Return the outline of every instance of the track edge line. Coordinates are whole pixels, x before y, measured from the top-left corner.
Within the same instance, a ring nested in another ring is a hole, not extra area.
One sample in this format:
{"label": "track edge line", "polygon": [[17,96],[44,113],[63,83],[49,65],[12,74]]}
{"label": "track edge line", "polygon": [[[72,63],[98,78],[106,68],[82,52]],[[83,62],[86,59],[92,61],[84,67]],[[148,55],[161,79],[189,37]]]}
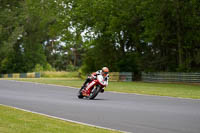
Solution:
{"label": "track edge line", "polygon": [[83,125],[93,127],[107,130],[116,131],[124,133],[130,133],[132,132],[128,132],[120,130],[110,128],[99,126],[86,123],[72,120],[59,117],[54,116],[52,115],[48,115],[44,113],[40,113],[38,112],[25,109],[21,108],[8,105],[0,104],[2,106],[3,106],[16,109],[19,110],[31,113],[40,115],[55,119],[56,119],[69,122]]}

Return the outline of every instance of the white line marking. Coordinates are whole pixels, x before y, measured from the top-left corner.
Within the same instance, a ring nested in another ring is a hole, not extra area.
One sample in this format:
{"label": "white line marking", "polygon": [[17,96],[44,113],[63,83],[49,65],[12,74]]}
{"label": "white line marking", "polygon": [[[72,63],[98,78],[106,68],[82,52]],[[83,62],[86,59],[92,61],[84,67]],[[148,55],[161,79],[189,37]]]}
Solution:
{"label": "white line marking", "polygon": [[90,124],[76,121],[68,119],[63,118],[50,115],[49,115],[42,113],[37,112],[24,109],[12,106],[1,104],[0,105],[3,106],[8,107],[16,109],[27,112],[40,115],[45,116],[47,117],[61,120],[74,123],[83,125],[97,128],[104,129],[108,130],[121,132],[126,133],[130,133],[132,132],[128,132],[115,129],[104,127]]}
{"label": "white line marking", "polygon": [[200,99],[184,98],[185,97],[174,97],[166,96],[152,95],[145,94],[131,93],[120,92],[110,91],[106,91],[108,92],[120,94],[131,95],[145,96],[154,97],[167,98],[174,99],[187,100],[200,100]]}

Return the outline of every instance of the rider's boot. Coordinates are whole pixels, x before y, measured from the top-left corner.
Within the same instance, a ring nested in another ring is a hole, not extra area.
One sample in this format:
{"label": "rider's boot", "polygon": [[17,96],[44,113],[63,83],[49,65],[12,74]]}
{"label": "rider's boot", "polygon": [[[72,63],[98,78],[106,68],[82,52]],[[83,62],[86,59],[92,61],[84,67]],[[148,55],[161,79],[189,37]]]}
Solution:
{"label": "rider's boot", "polygon": [[104,88],[101,88],[100,92],[103,93],[104,93]]}

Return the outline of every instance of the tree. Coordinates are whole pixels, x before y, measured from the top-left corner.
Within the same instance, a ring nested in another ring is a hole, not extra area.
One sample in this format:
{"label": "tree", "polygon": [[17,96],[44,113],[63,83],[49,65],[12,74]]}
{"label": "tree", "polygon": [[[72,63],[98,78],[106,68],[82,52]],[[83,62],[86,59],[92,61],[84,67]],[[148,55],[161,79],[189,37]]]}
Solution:
{"label": "tree", "polygon": [[[92,43],[88,43],[92,46],[87,47],[87,53],[84,57],[84,69],[88,72],[106,65],[111,67],[113,71],[121,70],[120,65],[127,65],[131,62],[121,61],[121,64],[118,61],[126,59],[129,55],[134,56],[140,51],[140,34],[142,30],[140,26],[141,19],[136,9],[136,4],[140,1],[133,1],[129,0],[125,2],[123,0],[119,1],[111,0],[110,1],[106,0],[102,1],[96,0],[85,1],[87,0],[79,0],[74,2],[72,8],[72,23],[77,27],[83,31],[87,31],[92,33],[90,41]],[[108,57],[103,59],[102,56]],[[92,53],[95,53],[94,58]],[[125,70],[130,72],[130,69]],[[89,60],[93,60],[93,64],[91,61]]]}
{"label": "tree", "polygon": [[[194,51],[194,48],[199,49],[195,46],[199,44],[198,38],[196,35],[199,35],[199,30],[194,31],[195,28],[199,29],[197,25],[199,25],[199,17],[195,16],[199,13],[199,8],[195,7],[200,3],[195,0],[186,0],[182,1],[178,0],[171,1],[167,0],[162,1],[158,0],[154,1],[142,1],[141,12],[144,18],[143,23],[145,31],[142,35],[146,43],[150,42],[152,45],[152,53],[154,57],[152,63],[157,62],[155,65],[154,70],[161,71],[192,71],[192,66],[191,61],[192,63],[194,53],[191,51]],[[160,65],[160,67],[156,66]],[[195,35],[194,34],[195,31]]]}
{"label": "tree", "polygon": [[1,73],[16,72],[22,72],[33,71],[37,64],[46,69],[49,64],[58,70],[65,70],[69,68],[75,68],[80,67],[86,72],[94,71],[104,66],[108,66],[113,71],[132,71],[136,72],[147,71],[200,71],[200,46],[200,2],[196,0],[155,0],[151,1],[147,0],[80,0],[58,0],[54,1],[50,0],[2,0],[0,4],[0,71]]}
{"label": "tree", "polygon": [[[0,67],[0,71],[5,73],[16,72],[23,72],[32,71],[37,63],[43,66],[47,65],[46,57],[44,53],[44,44],[48,38],[53,37],[49,33],[51,26],[55,24],[56,20],[55,15],[56,3],[51,1],[43,1],[37,0],[35,1],[27,0],[24,1],[2,1],[1,8],[2,11],[1,14],[4,18],[1,21],[1,30],[4,30],[1,35],[2,41],[0,42],[2,47],[1,51],[2,55],[1,58],[2,64],[1,62],[2,67]],[[4,54],[4,52],[5,51],[8,53]],[[54,8],[55,10],[51,10]]]}

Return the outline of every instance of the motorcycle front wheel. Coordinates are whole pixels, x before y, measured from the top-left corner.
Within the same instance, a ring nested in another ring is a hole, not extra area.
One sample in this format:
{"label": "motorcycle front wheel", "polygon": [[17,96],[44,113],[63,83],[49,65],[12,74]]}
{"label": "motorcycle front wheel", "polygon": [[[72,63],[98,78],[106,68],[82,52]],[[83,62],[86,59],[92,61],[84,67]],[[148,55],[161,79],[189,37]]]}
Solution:
{"label": "motorcycle front wheel", "polygon": [[94,87],[91,92],[89,97],[87,98],[92,99],[93,99],[97,96],[101,89],[99,85],[98,85]]}

